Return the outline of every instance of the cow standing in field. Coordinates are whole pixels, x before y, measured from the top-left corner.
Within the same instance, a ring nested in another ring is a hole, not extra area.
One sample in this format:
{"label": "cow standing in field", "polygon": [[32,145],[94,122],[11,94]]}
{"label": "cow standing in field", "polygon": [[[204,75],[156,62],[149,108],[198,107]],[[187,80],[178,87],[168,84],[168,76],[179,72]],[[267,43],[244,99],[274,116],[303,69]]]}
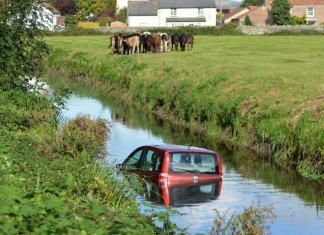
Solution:
{"label": "cow standing in field", "polygon": [[167,51],[171,51],[172,42],[171,41],[172,35],[171,34],[167,34]]}
{"label": "cow standing in field", "polygon": [[153,45],[155,53],[159,53],[160,51],[161,42],[161,38],[160,34],[154,34],[153,37]]}
{"label": "cow standing in field", "polygon": [[140,53],[144,53],[145,49],[145,34],[141,34],[140,37],[139,47]]}
{"label": "cow standing in field", "polygon": [[187,37],[187,50],[190,51],[193,49],[194,39],[193,35],[192,34],[188,34]]}
{"label": "cow standing in field", "polygon": [[185,51],[186,48],[187,38],[185,34],[181,34],[179,37],[179,42],[181,51]]}
{"label": "cow standing in field", "polygon": [[115,34],[110,37],[110,43],[108,47],[109,48],[111,48],[111,54],[115,54],[115,53],[119,54],[123,52],[123,36],[120,32],[119,34]]}
{"label": "cow standing in field", "polygon": [[179,36],[178,33],[176,33],[172,35],[171,39],[172,47],[172,51],[174,50],[173,48],[175,47],[175,51],[178,51],[179,40]]}
{"label": "cow standing in field", "polygon": [[110,43],[108,47],[108,49],[111,48],[111,54],[118,53],[118,36],[119,35],[115,34],[111,36],[110,39]]}
{"label": "cow standing in field", "polygon": [[144,53],[151,53],[152,49],[151,50],[153,43],[153,36],[151,34],[147,34],[145,35],[145,39],[144,46],[145,44]]}
{"label": "cow standing in field", "polygon": [[139,47],[140,35],[138,34],[133,34],[131,35],[127,35],[123,37],[123,40],[126,44],[128,48],[128,51],[129,55],[132,54],[134,54],[136,49],[137,49],[137,54],[139,54],[139,49],[140,51]]}
{"label": "cow standing in field", "polygon": [[168,40],[167,35],[166,33],[160,33],[161,41],[161,46],[160,51],[163,52],[167,52],[167,45],[168,41],[166,40]]}

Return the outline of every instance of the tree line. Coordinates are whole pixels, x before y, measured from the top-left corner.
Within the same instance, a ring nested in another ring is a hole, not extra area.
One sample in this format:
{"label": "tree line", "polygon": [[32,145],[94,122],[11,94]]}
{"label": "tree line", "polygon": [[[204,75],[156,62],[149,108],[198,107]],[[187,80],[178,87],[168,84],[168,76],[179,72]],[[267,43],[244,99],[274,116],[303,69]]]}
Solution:
{"label": "tree line", "polygon": [[110,22],[114,21],[118,21],[125,22],[127,15],[127,7],[119,8],[118,9],[117,0],[95,0],[91,1],[83,0],[47,0],[46,2],[50,4],[58,10],[59,10],[62,16],[75,15],[78,20],[82,21],[86,20],[97,21],[101,17],[109,17]]}

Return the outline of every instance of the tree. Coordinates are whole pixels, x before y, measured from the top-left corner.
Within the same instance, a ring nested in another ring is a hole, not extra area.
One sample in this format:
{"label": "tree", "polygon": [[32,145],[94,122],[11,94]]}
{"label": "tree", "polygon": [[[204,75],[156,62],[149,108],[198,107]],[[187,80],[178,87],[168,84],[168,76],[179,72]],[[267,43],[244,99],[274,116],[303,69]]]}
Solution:
{"label": "tree", "polygon": [[78,22],[77,18],[73,15],[66,15],[65,22],[66,27],[71,28],[73,28],[77,26]]}
{"label": "tree", "polygon": [[52,3],[51,3],[54,7],[60,11],[61,15],[65,16],[66,15],[72,15],[76,14],[75,0],[52,0]]}
{"label": "tree", "polygon": [[116,16],[116,20],[122,22],[126,23],[127,15],[127,7],[124,7],[122,8],[117,12]]}
{"label": "tree", "polygon": [[240,7],[244,7],[255,6],[261,6],[263,4],[263,0],[245,0],[241,2]]}
{"label": "tree", "polygon": [[252,26],[253,25],[251,20],[250,19],[250,18],[247,14],[244,21],[244,25],[248,26]]}
{"label": "tree", "polygon": [[44,31],[46,19],[46,9],[42,5],[42,1],[38,0],[26,0],[22,1],[0,1],[0,68],[0,88],[6,87],[6,89],[27,89],[28,78],[39,77],[45,68],[44,63],[44,58],[48,55],[49,49],[43,38]]}
{"label": "tree", "polygon": [[111,10],[115,15],[117,4],[117,0],[91,0],[93,1],[85,0],[75,0],[75,5],[79,15],[79,18],[82,19],[90,14],[96,15],[100,13],[103,10]]}
{"label": "tree", "polygon": [[272,8],[270,12],[273,16],[274,24],[279,25],[287,25],[290,23],[290,19],[291,17],[290,12],[291,6],[288,0],[274,0],[271,6],[272,6]]}

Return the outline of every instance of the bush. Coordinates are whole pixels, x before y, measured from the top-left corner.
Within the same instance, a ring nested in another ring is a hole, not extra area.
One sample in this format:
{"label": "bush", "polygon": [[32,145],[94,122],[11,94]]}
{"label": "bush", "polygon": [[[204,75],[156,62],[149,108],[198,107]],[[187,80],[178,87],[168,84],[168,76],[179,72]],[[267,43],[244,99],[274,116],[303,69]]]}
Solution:
{"label": "bush", "polygon": [[109,17],[100,17],[98,20],[99,26],[101,27],[108,26],[108,24],[112,22],[112,19]]}
{"label": "bush", "polygon": [[251,20],[250,19],[250,18],[247,14],[244,21],[244,25],[248,26],[252,26],[253,25]]}
{"label": "bush", "polygon": [[68,28],[73,28],[77,26],[78,22],[77,18],[73,15],[67,15],[65,19],[65,26]]}
{"label": "bush", "polygon": [[290,25],[304,25],[305,23],[306,16],[304,14],[303,17],[293,16],[291,17],[290,21]]}

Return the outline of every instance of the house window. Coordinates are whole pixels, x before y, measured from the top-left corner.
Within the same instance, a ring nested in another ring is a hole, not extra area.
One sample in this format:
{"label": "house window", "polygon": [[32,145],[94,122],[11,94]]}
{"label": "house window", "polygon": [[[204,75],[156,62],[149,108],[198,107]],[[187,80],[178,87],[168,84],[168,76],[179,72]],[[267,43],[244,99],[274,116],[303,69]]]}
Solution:
{"label": "house window", "polygon": [[314,8],[307,8],[307,17],[314,17]]}
{"label": "house window", "polygon": [[175,11],[178,9],[174,8],[171,8],[171,16],[177,16],[177,12]]}
{"label": "house window", "polygon": [[204,15],[204,8],[198,8],[198,15]]}

